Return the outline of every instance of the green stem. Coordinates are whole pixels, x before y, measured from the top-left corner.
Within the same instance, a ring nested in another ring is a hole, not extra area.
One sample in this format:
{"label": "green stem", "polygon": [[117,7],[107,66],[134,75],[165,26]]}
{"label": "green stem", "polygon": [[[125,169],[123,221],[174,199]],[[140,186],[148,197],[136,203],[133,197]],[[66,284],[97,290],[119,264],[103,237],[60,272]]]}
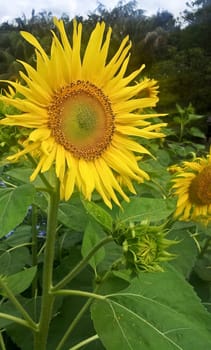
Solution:
{"label": "green stem", "polygon": [[96,335],[90,337],[82,341],[69,349],[70,350],[77,350],[84,346],[85,345],[86,345],[94,341],[99,339],[99,337],[96,333]]}
{"label": "green stem", "polygon": [[29,322],[24,320],[20,318],[6,313],[1,313],[0,311],[0,318],[2,318],[8,320],[9,320],[20,325],[31,329],[35,331],[37,331],[37,326],[35,323],[33,327],[29,324]]}
{"label": "green stem", "polygon": [[80,320],[83,315],[86,311],[90,305],[92,301],[92,298],[89,298],[85,304],[83,306],[79,312],[73,320],[64,334],[57,347],[56,346],[56,350],[62,350],[65,343],[68,338],[69,338],[70,334],[74,329]]}
{"label": "green stem", "polygon": [[[32,266],[37,266],[38,261],[37,256],[38,247],[37,228],[37,207],[34,205],[32,205]],[[32,283],[32,296],[34,296],[36,295],[37,285],[37,273]]]}
{"label": "green stem", "polygon": [[[74,329],[78,323],[81,319],[84,314],[89,307],[93,300],[96,295],[97,290],[100,288],[100,284],[98,284],[98,285],[94,290],[95,293],[91,293],[91,297],[88,299],[79,312],[73,320],[64,334],[57,347],[56,350],[62,350],[64,345],[64,344],[69,337],[71,333]],[[110,272],[111,271],[107,271],[103,279],[101,280],[103,281],[109,276]],[[104,300],[105,300],[105,297],[101,295],[98,295],[97,294],[97,299]],[[88,297],[87,293],[86,294]],[[84,294],[83,296],[85,296]],[[100,296],[100,298],[98,297]],[[93,296],[94,294],[94,297]]]}
{"label": "green stem", "polygon": [[105,297],[105,296],[98,294],[90,292],[79,290],[62,289],[57,291],[52,291],[52,295],[64,295],[68,296],[72,295],[86,297],[94,299],[103,300],[107,299]]}
{"label": "green stem", "polygon": [[37,334],[35,334],[34,345],[35,343],[34,350],[45,350],[46,348],[48,334],[50,322],[52,317],[53,306],[54,302],[54,296],[51,292],[52,285],[53,271],[54,258],[55,246],[57,227],[57,218],[59,202],[59,190],[57,187],[56,191],[51,193],[50,196],[48,212],[47,225],[46,243],[45,248],[43,270],[42,299],[40,319],[38,324],[39,330]]}
{"label": "green stem", "polygon": [[1,350],[6,350],[6,348],[3,337],[2,332],[1,330],[0,335],[0,342]]}
{"label": "green stem", "polygon": [[16,246],[9,248],[11,249],[7,249],[7,252],[12,252],[12,251],[22,247],[26,247],[24,246],[28,247],[26,246],[31,246],[31,243],[22,243],[18,245],[14,245]]}
{"label": "green stem", "polygon": [[38,329],[36,324],[29,315],[23,307],[19,302],[13,293],[4,281],[3,278],[0,278],[0,286],[4,291],[6,295],[16,308],[21,314],[26,321],[28,325],[28,327],[32,328],[34,330]]}
{"label": "green stem", "polygon": [[111,235],[106,237],[94,246],[87,255],[87,256],[82,259],[66,276],[52,288],[52,291],[55,291],[59,289],[64,287],[67,284],[77,275],[84,269],[93,255],[104,245],[112,241],[113,241],[113,237]]}
{"label": "green stem", "polygon": [[181,120],[180,125],[180,129],[179,142],[181,142],[183,138],[184,131],[184,127],[183,120]]}

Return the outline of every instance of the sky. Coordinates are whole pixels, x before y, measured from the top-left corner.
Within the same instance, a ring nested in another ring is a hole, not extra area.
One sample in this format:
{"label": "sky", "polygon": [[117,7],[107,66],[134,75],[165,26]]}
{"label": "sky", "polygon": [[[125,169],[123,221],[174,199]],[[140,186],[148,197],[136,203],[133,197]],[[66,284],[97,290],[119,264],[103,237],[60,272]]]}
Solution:
{"label": "sky", "polygon": [[[30,18],[32,9],[34,9],[36,14],[44,10],[53,12],[52,14],[59,17],[64,13],[68,14],[71,19],[76,15],[85,17],[88,12],[93,12],[97,7],[100,2],[109,10],[113,9],[119,1],[117,0],[49,0],[33,0],[11,0],[13,1],[5,0],[0,0],[0,23],[11,20],[17,17],[22,17],[23,13],[25,14],[27,18]],[[157,11],[167,10],[173,14],[176,18],[186,7],[185,3],[188,1],[186,0],[137,0],[137,7],[146,11],[145,14],[150,16],[157,13]],[[130,1],[123,1],[124,4]]]}

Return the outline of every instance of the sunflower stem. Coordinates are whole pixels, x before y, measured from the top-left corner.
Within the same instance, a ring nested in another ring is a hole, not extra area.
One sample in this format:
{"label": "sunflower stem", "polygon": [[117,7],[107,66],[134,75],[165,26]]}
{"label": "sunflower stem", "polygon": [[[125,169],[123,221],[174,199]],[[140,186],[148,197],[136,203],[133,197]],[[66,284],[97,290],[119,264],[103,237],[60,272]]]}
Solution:
{"label": "sunflower stem", "polygon": [[[32,264],[33,266],[37,266],[38,261],[37,260],[38,242],[37,233],[37,208],[33,203],[32,206],[32,230],[31,228],[32,234]],[[37,288],[37,273],[32,283],[32,296],[35,296]]]}
{"label": "sunflower stem", "polygon": [[58,183],[56,190],[50,194],[49,201],[48,213],[47,224],[47,229],[46,242],[44,256],[43,272],[42,297],[41,310],[40,317],[38,325],[38,331],[34,337],[34,350],[46,350],[49,327],[52,316],[54,302],[55,296],[51,293],[53,273],[54,256],[55,250],[55,246],[57,227],[57,218],[59,203],[59,194]]}
{"label": "sunflower stem", "polygon": [[62,288],[67,284],[76,276],[86,267],[89,262],[89,261],[91,258],[101,247],[110,242],[113,241],[113,236],[111,235],[109,235],[96,244],[90,251],[74,268],[59,282],[52,288],[52,292],[53,292]]}

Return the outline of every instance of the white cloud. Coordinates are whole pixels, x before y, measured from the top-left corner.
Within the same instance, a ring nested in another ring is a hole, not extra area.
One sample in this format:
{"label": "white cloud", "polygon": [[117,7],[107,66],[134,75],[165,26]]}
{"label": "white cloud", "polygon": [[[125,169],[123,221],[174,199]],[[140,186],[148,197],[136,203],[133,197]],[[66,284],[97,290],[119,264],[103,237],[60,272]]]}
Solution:
{"label": "white cloud", "polygon": [[[37,13],[44,10],[51,11],[55,15],[59,16],[63,13],[67,13],[70,17],[74,17],[76,15],[80,15],[85,16],[89,12],[94,11],[97,7],[99,2],[106,6],[106,8],[110,10],[116,6],[119,0],[99,0],[101,1],[93,0],[36,0],[34,3],[30,0],[12,0],[12,7],[10,1],[0,0],[0,22],[13,19],[16,17],[20,17],[24,14],[30,18],[32,9]],[[173,1],[167,0],[137,0],[138,7],[144,9],[148,15],[155,14],[159,10],[167,10],[177,16],[181,11],[185,9],[186,0],[177,0]]]}
{"label": "white cloud", "polygon": [[147,7],[147,3],[148,5],[148,6],[152,12],[152,13],[156,13],[155,9],[160,10],[167,10],[175,15],[179,15],[179,13],[185,9],[187,0],[178,0],[174,1],[166,0],[152,0],[150,1],[146,0],[142,0],[141,3]]}

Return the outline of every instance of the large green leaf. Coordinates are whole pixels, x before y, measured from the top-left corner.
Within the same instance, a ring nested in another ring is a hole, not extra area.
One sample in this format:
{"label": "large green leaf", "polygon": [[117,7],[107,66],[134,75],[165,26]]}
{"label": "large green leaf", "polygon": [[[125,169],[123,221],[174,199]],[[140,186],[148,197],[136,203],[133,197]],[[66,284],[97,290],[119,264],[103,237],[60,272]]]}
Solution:
{"label": "large green leaf", "polygon": [[[0,278],[2,278],[4,282],[15,295],[19,294],[26,290],[30,285],[35,276],[36,272],[36,266],[29,268],[12,275],[7,276],[3,276]],[[0,288],[0,294],[4,296],[7,296],[2,288],[1,290]]]}
{"label": "large green leaf", "polygon": [[191,286],[187,283],[183,277],[172,268],[167,272],[147,273],[141,274],[141,278],[135,278],[127,289],[114,294],[107,295],[105,301],[95,301],[92,307],[92,316],[95,328],[102,342],[107,350],[114,350],[118,349],[125,350],[197,350],[202,349],[207,350],[211,349],[211,317],[201,304],[199,299],[194,292]]}
{"label": "large green leaf", "polygon": [[20,186],[16,188],[4,188],[0,189],[0,238],[8,233],[18,225],[22,222],[27,212],[29,206],[33,201],[35,193],[35,189],[33,185],[29,184],[25,184]]}
{"label": "large green leaf", "polygon": [[143,197],[139,198],[138,197],[130,199],[132,200],[128,203],[123,203],[123,210],[120,210],[118,217],[118,221],[123,222],[133,221],[134,222],[145,220],[152,222],[158,222],[167,218],[175,209],[175,201],[159,198],[149,198]]}

